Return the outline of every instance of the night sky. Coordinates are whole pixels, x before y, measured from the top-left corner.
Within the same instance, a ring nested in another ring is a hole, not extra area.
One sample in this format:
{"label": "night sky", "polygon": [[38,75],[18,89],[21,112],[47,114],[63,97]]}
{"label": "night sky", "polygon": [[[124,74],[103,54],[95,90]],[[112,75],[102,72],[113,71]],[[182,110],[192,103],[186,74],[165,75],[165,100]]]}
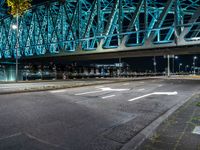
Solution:
{"label": "night sky", "polygon": [[[144,58],[126,58],[122,60],[122,61],[126,62],[133,67],[133,70],[140,71],[142,72],[148,70],[154,70],[153,62],[153,57],[146,57]],[[183,63],[182,64],[181,70],[183,71],[185,70],[185,66],[188,65],[189,65],[191,69],[191,67],[193,63],[193,57],[196,56],[199,58],[196,61],[196,66],[199,66],[200,64],[200,55],[182,55],[177,57],[179,58],[175,60],[175,71],[178,71],[179,69],[179,63]],[[159,72],[163,72],[167,66],[167,59],[162,56],[158,57],[156,57],[157,67],[157,71]],[[172,63],[173,59],[171,57],[171,69],[172,67]],[[190,70],[189,68],[188,70]]]}

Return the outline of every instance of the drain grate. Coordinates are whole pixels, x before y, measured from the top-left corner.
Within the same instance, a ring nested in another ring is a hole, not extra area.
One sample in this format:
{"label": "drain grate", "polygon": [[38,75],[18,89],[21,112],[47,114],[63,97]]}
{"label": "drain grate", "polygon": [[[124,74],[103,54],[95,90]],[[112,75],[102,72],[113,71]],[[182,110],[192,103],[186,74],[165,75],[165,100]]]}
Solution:
{"label": "drain grate", "polygon": [[192,132],[193,134],[197,134],[200,135],[200,126],[196,126]]}

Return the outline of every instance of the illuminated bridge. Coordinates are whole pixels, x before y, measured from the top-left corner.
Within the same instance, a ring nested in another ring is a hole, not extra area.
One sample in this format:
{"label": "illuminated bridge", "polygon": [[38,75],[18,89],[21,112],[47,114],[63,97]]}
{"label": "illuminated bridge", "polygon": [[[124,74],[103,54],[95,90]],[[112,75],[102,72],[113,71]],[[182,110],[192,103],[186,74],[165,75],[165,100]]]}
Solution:
{"label": "illuminated bridge", "polygon": [[[58,0],[40,4],[33,7],[24,14],[19,20],[19,36],[17,36],[17,30],[12,28],[12,25],[16,24],[16,18],[13,18],[8,15],[0,15],[0,59],[8,59],[16,57],[16,51],[21,59],[30,58],[37,58],[61,56],[69,56],[89,54],[100,56],[99,54],[103,54],[108,57],[113,57],[127,55],[127,56],[140,55],[160,55],[164,53],[189,53],[200,52],[200,0],[112,0]],[[0,11],[5,13],[5,10],[1,7]],[[0,5],[3,5],[3,1],[1,1]],[[19,45],[17,42],[17,37],[19,40]]]}

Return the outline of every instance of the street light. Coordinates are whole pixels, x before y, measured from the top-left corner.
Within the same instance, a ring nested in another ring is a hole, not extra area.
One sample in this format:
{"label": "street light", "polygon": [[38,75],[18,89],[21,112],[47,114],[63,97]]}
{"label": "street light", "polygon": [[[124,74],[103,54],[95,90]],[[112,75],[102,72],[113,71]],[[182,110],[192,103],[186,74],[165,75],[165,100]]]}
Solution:
{"label": "street light", "polygon": [[16,30],[18,28],[17,25],[13,24],[15,25],[12,25],[12,29]]}
{"label": "street light", "polygon": [[193,58],[193,62],[194,72],[194,76],[196,74],[195,69],[196,62],[197,58],[197,56],[194,56]]}
{"label": "street light", "polygon": [[182,63],[179,63],[179,74],[180,72],[180,68],[181,70]]}

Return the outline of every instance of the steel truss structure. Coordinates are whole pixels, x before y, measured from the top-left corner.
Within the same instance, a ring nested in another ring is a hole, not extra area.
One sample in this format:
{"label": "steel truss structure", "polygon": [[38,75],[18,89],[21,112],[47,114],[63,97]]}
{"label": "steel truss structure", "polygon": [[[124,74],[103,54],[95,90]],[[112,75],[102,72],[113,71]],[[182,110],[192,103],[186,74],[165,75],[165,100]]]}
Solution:
{"label": "steel truss structure", "polygon": [[7,10],[4,5],[5,5],[5,0],[1,0],[0,3],[0,19],[5,15]]}
{"label": "steel truss structure", "polygon": [[94,53],[101,53],[119,51],[136,50],[161,47],[180,46],[200,44],[200,0],[115,0],[56,0],[58,1],[49,2],[34,6],[21,17],[20,16],[18,29],[19,31],[19,46],[17,46],[17,31],[12,29],[12,25],[16,24],[16,19],[9,16],[0,19],[0,58],[10,58],[15,57],[17,51],[19,57],[33,57],[51,55],[72,55]]}

